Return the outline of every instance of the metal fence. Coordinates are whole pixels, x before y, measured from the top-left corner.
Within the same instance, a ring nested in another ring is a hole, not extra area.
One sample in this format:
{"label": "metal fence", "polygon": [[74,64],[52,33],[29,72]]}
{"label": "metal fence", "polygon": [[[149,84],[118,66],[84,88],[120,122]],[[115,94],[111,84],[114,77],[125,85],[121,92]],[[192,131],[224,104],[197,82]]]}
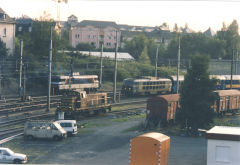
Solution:
{"label": "metal fence", "polygon": [[[221,75],[230,75],[231,73],[231,65],[232,61],[230,60],[217,60],[212,59],[209,63],[209,70],[210,74]],[[177,60],[173,59],[167,59],[159,61],[159,66],[177,67]],[[233,63],[233,75],[235,75],[240,74],[240,61],[234,60]],[[181,59],[181,71],[183,71],[185,72],[187,68],[191,65],[190,60]]]}

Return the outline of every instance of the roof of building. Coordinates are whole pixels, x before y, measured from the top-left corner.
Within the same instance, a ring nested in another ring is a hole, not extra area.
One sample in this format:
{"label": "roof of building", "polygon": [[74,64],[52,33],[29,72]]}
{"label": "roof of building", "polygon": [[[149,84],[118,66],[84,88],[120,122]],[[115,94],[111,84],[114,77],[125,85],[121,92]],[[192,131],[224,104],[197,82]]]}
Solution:
{"label": "roof of building", "polygon": [[[82,55],[91,56],[99,57],[101,56],[101,52],[97,52],[81,51],[60,51],[58,52],[71,53],[81,53]],[[120,61],[135,60],[129,53],[123,52],[118,52],[117,55],[117,60]],[[114,59],[115,57],[115,52],[103,52],[102,58],[103,56],[103,58],[107,58]]]}
{"label": "roof of building", "polygon": [[215,35],[217,33],[215,32],[209,27],[204,33],[206,35],[211,37]]}
{"label": "roof of building", "polygon": [[19,24],[31,24],[35,21],[33,19],[28,16],[25,15],[21,17],[16,19],[16,23]]}
{"label": "roof of building", "polygon": [[7,13],[6,15],[6,13],[1,7],[0,10],[0,22],[9,23],[15,23],[15,21],[11,18],[10,17]]}
{"label": "roof of building", "polygon": [[181,28],[182,33],[194,33],[194,30],[191,29],[187,26],[183,27],[185,28]]}
{"label": "roof of building", "polygon": [[236,127],[220,126],[216,126],[206,132],[206,137],[207,139],[224,140],[236,141],[240,141],[240,127]]}
{"label": "roof of building", "polygon": [[77,26],[78,26],[82,27],[91,26],[99,28],[113,27],[119,29],[119,27],[115,22],[105,21],[98,21],[88,20],[84,20],[80,22]]}

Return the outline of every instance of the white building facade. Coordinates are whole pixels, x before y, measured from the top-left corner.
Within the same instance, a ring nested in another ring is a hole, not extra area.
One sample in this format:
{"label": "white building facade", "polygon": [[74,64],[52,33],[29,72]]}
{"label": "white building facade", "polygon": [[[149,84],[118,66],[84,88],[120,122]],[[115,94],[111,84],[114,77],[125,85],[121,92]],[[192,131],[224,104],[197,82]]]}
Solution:
{"label": "white building facade", "polygon": [[0,37],[2,41],[6,44],[6,48],[8,49],[8,53],[11,54],[15,53],[14,52],[15,46],[15,21],[13,20],[0,8]]}
{"label": "white building facade", "polygon": [[207,131],[206,137],[207,139],[207,165],[239,165],[240,163],[240,127],[232,127],[216,126],[211,129],[212,130]]}

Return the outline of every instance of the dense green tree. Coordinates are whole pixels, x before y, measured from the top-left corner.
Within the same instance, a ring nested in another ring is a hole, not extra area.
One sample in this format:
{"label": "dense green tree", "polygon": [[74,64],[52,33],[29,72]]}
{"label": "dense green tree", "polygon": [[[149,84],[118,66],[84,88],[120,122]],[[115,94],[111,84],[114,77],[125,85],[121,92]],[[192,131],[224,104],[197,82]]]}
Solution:
{"label": "dense green tree", "polygon": [[139,57],[138,61],[143,64],[150,64],[150,59],[148,55],[148,49],[146,45],[141,53],[141,55]]}
{"label": "dense green tree", "polygon": [[238,32],[239,28],[238,24],[236,20],[232,20],[234,21],[227,27],[224,23],[221,30],[217,32],[217,38],[224,41],[225,43],[224,47],[225,51],[224,57],[223,58],[227,59],[231,59],[232,55],[232,50],[235,49],[239,49],[240,47],[240,37]]}
{"label": "dense green tree", "polygon": [[[225,43],[224,41],[214,37],[209,37],[205,35],[202,33],[194,33],[192,34],[186,34],[182,36],[180,41],[181,43],[181,58],[186,59],[190,59],[192,55],[198,53],[202,54],[206,54],[210,55],[211,58],[221,58],[223,57],[225,53],[225,49],[224,48]],[[167,58],[176,58],[178,49],[178,37],[177,37],[171,41],[166,51],[165,56]]]}
{"label": "dense green tree", "polygon": [[205,55],[196,54],[192,57],[191,61],[191,65],[188,69],[181,88],[180,93],[180,103],[181,107],[177,116],[178,121],[180,122],[182,126],[186,126],[189,131],[191,127],[191,129],[195,134],[198,128],[206,128],[212,121],[214,115],[213,110],[211,107],[215,100],[215,95],[213,91],[215,88],[215,81],[209,79],[209,73],[206,71],[208,70],[209,58]]}
{"label": "dense green tree", "polygon": [[8,53],[8,48],[7,50],[6,45],[1,39],[0,37],[0,58],[6,57]]}
{"label": "dense green tree", "polygon": [[82,51],[94,51],[95,50],[95,46],[88,43],[79,43],[76,47],[77,50]]}
{"label": "dense green tree", "polygon": [[141,34],[142,35],[138,35],[134,36],[132,40],[130,41],[125,41],[125,48],[129,54],[130,53],[137,61],[139,58],[139,57],[141,54],[143,50],[148,43],[148,40],[146,36]]}

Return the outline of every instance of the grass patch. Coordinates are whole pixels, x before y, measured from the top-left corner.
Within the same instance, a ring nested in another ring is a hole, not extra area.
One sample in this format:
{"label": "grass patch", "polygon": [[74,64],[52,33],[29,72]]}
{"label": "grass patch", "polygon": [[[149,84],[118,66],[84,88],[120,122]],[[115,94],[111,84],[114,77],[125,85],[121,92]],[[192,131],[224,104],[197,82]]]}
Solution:
{"label": "grass patch", "polygon": [[104,127],[110,125],[106,123],[84,123],[80,125],[78,125],[78,128],[82,128],[80,127],[87,128],[91,128]]}
{"label": "grass patch", "polygon": [[146,118],[146,114],[144,113],[143,113],[139,115],[135,115],[123,117],[114,119],[109,119],[113,122],[124,122],[135,119]]}
{"label": "grass patch", "polygon": [[[136,105],[132,104],[133,105],[128,105],[114,106],[111,108],[111,111],[122,110],[134,108],[136,108]],[[146,103],[142,103],[144,104],[138,104],[138,107],[145,107],[146,105]]]}
{"label": "grass patch", "polygon": [[210,123],[210,128],[214,127],[215,126],[226,126],[239,127],[240,125],[240,118],[239,116],[229,115],[230,116],[216,117],[213,119],[213,123],[211,125]]}

